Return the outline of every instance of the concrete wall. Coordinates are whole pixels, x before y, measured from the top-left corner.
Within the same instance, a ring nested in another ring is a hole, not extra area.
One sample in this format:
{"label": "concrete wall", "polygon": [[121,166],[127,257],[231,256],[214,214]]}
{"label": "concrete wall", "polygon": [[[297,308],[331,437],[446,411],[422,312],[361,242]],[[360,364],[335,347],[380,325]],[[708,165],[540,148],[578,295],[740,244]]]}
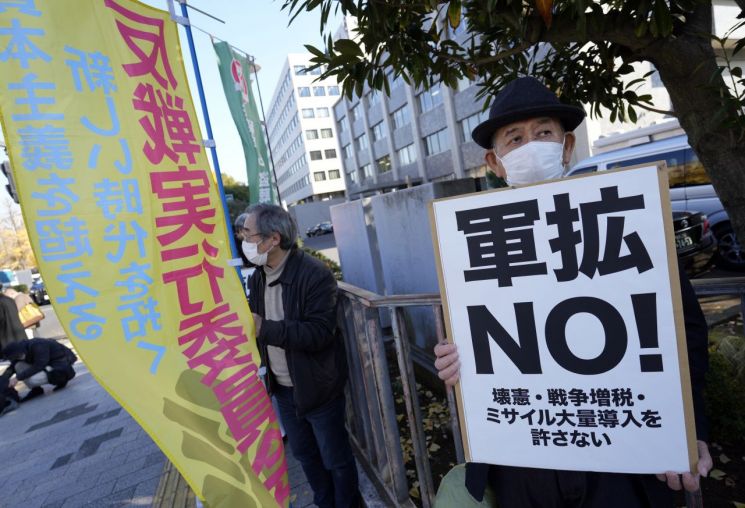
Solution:
{"label": "concrete wall", "polygon": [[333,224],[337,248],[344,281],[366,290],[381,294],[384,292],[383,279],[381,266],[375,231],[372,225],[372,213],[370,209],[370,198],[334,205],[330,211]]}
{"label": "concrete wall", "polygon": [[[438,293],[439,289],[429,217],[428,206],[433,199],[475,192],[476,186],[474,178],[425,184],[409,189],[370,198],[380,257],[383,280],[384,294]],[[434,316],[430,308],[414,308],[406,311],[408,332],[412,342],[422,348],[429,349],[436,343]],[[336,238],[340,243],[341,233],[337,231]],[[339,243],[340,256],[343,248]]]}
{"label": "concrete wall", "polygon": [[307,238],[306,230],[311,227],[321,222],[327,221],[331,221],[330,207],[344,202],[343,198],[313,202],[298,205],[289,207],[288,211],[296,220],[301,238]]}

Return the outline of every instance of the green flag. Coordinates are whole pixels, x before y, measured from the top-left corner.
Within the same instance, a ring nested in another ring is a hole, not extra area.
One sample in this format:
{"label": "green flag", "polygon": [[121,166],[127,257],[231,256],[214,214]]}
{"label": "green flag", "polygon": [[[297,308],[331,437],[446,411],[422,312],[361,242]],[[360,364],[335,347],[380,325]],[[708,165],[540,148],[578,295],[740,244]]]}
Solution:
{"label": "green flag", "polygon": [[250,75],[251,69],[246,57],[234,51],[228,43],[221,41],[213,43],[218,59],[218,65],[228,105],[242,141],[246,163],[249,198],[250,204],[261,203],[270,203],[279,204],[275,187],[272,182],[270,163],[264,132],[252,90]]}

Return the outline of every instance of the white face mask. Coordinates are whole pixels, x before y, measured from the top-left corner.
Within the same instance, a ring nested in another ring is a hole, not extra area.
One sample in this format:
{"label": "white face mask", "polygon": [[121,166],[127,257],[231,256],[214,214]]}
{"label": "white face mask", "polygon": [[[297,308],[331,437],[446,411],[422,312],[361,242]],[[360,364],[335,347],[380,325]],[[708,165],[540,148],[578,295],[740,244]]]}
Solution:
{"label": "white face mask", "polygon": [[267,263],[268,255],[271,250],[271,248],[266,252],[262,253],[258,253],[258,243],[248,242],[244,240],[242,243],[242,250],[244,254],[249,261],[255,265],[259,266],[263,266]]}
{"label": "white face mask", "polygon": [[564,172],[563,157],[564,147],[563,143],[544,141],[532,141],[510,152],[501,158],[494,152],[506,171],[506,181],[508,185],[521,185],[530,184],[561,177]]}

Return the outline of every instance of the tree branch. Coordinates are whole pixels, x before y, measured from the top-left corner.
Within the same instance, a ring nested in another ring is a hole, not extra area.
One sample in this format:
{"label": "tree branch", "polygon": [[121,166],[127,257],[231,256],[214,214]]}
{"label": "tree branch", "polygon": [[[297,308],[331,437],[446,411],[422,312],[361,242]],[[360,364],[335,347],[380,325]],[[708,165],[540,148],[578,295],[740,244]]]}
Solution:
{"label": "tree branch", "polygon": [[611,42],[628,48],[633,51],[639,51],[660,40],[648,33],[641,37],[636,36],[636,26],[626,17],[618,15],[612,12],[601,14],[586,14],[586,37],[582,37],[577,28],[577,21],[568,16],[554,16],[551,28],[547,30],[541,18],[535,14],[529,19],[525,39],[533,43],[544,42],[554,44],[604,42]]}
{"label": "tree branch", "polygon": [[644,105],[645,104],[636,103],[638,104],[633,104],[634,107],[638,107],[645,110],[665,115],[676,116],[674,111],[668,111],[659,109]]}

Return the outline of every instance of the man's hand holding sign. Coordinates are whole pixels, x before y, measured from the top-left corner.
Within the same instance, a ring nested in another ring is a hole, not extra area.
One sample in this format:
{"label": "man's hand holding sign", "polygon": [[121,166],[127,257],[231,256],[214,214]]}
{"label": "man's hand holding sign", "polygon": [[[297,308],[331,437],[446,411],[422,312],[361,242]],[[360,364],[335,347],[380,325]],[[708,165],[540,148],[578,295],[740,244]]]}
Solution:
{"label": "man's hand holding sign", "polygon": [[575,145],[572,131],[585,115],[580,109],[558,103],[554,95],[530,77],[511,82],[495,99],[489,119],[474,130],[474,140],[487,149],[486,161],[493,170],[517,188],[434,201],[431,211],[446,320],[454,344],[437,345],[435,365],[441,378],[456,389],[467,460],[466,486],[478,500],[487,481],[495,490],[500,506],[540,506],[553,502],[566,506],[673,506],[669,491],[650,472],[674,489],[697,490],[699,474],[707,474],[712,464],[706,445],[701,392],[706,366],[706,326],[689,282],[677,269],[665,173],[655,166],[558,181]]}

